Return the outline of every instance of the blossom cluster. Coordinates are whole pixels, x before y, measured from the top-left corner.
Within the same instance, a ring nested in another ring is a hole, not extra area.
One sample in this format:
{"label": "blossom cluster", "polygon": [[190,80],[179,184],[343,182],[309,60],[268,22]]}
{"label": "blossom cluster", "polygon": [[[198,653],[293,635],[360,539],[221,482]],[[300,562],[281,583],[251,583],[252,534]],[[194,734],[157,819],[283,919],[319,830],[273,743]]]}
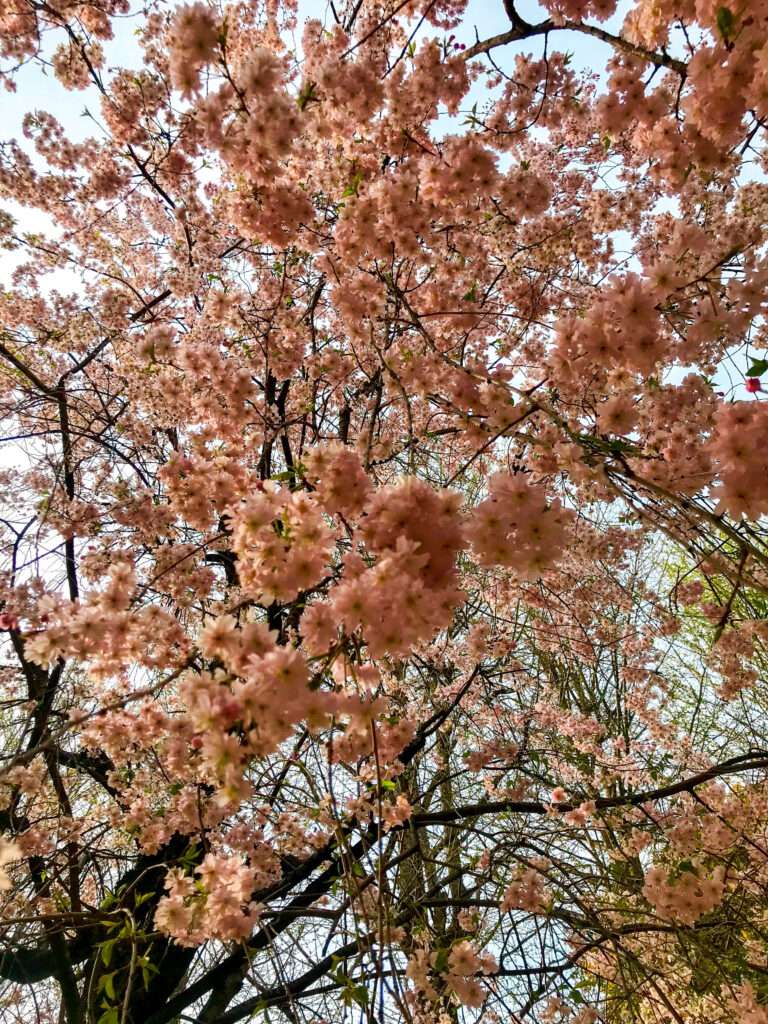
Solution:
{"label": "blossom cluster", "polygon": [[437,1001],[439,997],[436,985],[445,986],[462,1006],[481,1007],[489,994],[480,979],[484,976],[494,975],[498,970],[498,964],[490,953],[479,953],[472,942],[465,939],[454,944],[448,952],[431,951],[423,946],[416,948],[409,958],[406,975],[413,985],[416,993],[428,1000]]}
{"label": "blossom cluster", "polygon": [[466,528],[466,534],[481,565],[490,566],[499,565],[509,567],[520,577],[525,579],[538,576],[552,566],[564,550],[568,541],[568,529],[574,518],[574,512],[563,507],[558,499],[549,501],[544,485],[532,483],[522,474],[515,475],[496,473],[489,482],[489,496],[477,506]]}
{"label": "blossom cluster", "polygon": [[650,868],[645,874],[643,894],[661,918],[689,925],[694,924],[702,916],[720,905],[723,898],[725,887],[725,873],[723,867],[716,867],[709,877],[687,869],[680,872],[679,876],[673,879],[670,872],[663,867],[657,865]]}
{"label": "blossom cluster", "polygon": [[273,484],[267,484],[262,492],[256,493],[231,510],[232,532],[232,547],[237,557],[239,579],[243,591],[267,602],[293,600],[300,592],[315,587],[326,572],[334,541],[333,533],[323,518],[321,509],[311,496],[301,492],[292,492]]}
{"label": "blossom cluster", "polygon": [[539,867],[519,867],[515,876],[505,890],[500,905],[503,914],[515,909],[522,910],[534,914],[546,914],[551,904],[552,896],[546,885],[546,879]]}
{"label": "blossom cluster", "polygon": [[735,518],[746,517],[755,520],[768,513],[768,451],[764,442],[768,421],[768,406],[760,402],[738,402],[722,406],[718,412],[715,432],[709,447],[717,465],[719,482],[712,492],[718,503],[718,510],[726,511]]}
{"label": "blossom cluster", "polygon": [[155,915],[155,924],[160,931],[171,936],[182,946],[197,946],[208,936],[224,941],[238,941],[248,938],[259,919],[262,908],[251,898],[255,887],[253,870],[236,858],[207,854],[201,865],[195,871],[196,879],[177,868],[167,873],[165,885],[168,895],[160,899]]}
{"label": "blossom cluster", "polygon": [[462,543],[462,529],[458,512],[459,496],[453,492],[436,490],[421,480],[406,478],[403,482],[378,489],[372,493],[365,506],[360,532],[369,553],[374,556],[373,564],[367,564],[361,555],[352,552],[345,557],[343,577],[328,601],[310,606],[302,618],[302,633],[310,650],[318,654],[330,643],[339,624],[349,636],[360,629],[371,657],[401,653],[416,644],[431,640],[437,631],[447,625],[461,594],[456,584],[455,560]]}

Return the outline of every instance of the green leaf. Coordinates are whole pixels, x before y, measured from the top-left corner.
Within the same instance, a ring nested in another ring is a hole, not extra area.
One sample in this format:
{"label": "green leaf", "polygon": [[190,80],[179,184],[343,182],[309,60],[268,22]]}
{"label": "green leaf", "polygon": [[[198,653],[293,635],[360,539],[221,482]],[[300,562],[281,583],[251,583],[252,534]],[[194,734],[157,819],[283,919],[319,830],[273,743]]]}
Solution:
{"label": "green leaf", "polygon": [[396,782],[389,780],[383,780],[381,783],[381,787],[383,790],[394,791],[397,789]]}
{"label": "green leaf", "polygon": [[297,100],[297,104],[301,110],[304,110],[310,101],[318,99],[315,92],[315,83],[311,82],[307,82],[303,87]]}
{"label": "green leaf", "polygon": [[143,983],[146,990],[149,986],[149,983],[153,975],[159,973],[159,969],[146,957],[141,957],[138,961],[142,974]]}
{"label": "green leaf", "polygon": [[343,199],[344,198],[352,196],[357,196],[358,194],[359,187],[363,179],[363,176],[361,172],[356,172],[342,194]]}
{"label": "green leaf", "polygon": [[676,875],[682,874],[687,872],[698,876],[698,873],[696,867],[691,860],[687,859],[680,862],[677,866]]}
{"label": "green leaf", "polygon": [[735,18],[731,10],[726,7],[720,7],[717,11],[716,21],[718,30],[724,41],[727,42],[732,38],[735,25]]}
{"label": "green leaf", "polygon": [[190,868],[195,865],[198,859],[200,851],[200,846],[196,843],[192,843],[189,847],[183,854],[180,859],[180,863],[186,868]]}
{"label": "green leaf", "polygon": [[358,1005],[364,1008],[368,1005],[368,1000],[369,998],[367,988],[361,984],[362,985],[353,986],[350,990],[351,997]]}
{"label": "green leaf", "polygon": [[448,959],[449,951],[446,949],[439,949],[437,953],[434,966],[435,971],[439,973],[444,972],[448,965]]}
{"label": "green leaf", "polygon": [[470,289],[463,297],[463,301],[468,302],[476,302],[477,300],[476,283],[474,283]]}
{"label": "green leaf", "polygon": [[104,990],[108,998],[114,1001],[115,997],[114,978],[117,971],[115,971],[101,976],[98,983],[99,990]]}
{"label": "green leaf", "polygon": [[105,966],[109,967],[111,960],[114,946],[118,939],[110,939],[103,943],[101,947],[101,958]]}
{"label": "green leaf", "polygon": [[768,359],[762,359],[758,360],[755,360],[746,372],[747,377],[758,377],[767,372],[768,372]]}
{"label": "green leaf", "polygon": [[108,1007],[101,1015],[98,1019],[97,1024],[119,1024],[118,1007]]}

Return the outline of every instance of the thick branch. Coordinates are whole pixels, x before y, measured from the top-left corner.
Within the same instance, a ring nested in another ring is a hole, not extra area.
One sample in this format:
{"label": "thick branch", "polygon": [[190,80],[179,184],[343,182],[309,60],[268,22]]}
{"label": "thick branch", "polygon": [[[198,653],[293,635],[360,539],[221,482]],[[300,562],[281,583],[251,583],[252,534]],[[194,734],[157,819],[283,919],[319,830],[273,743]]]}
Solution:
{"label": "thick branch", "polygon": [[[761,752],[754,752],[729,760],[679,782],[658,789],[621,797],[599,798],[594,801],[598,811],[637,806],[686,792],[692,792],[695,787],[724,776],[768,767],[768,755]],[[431,813],[415,815],[408,822],[409,828],[442,823],[490,814],[509,812],[531,814],[547,814],[552,806],[557,812],[565,813],[576,808],[576,804],[563,802],[551,805],[538,801],[520,801],[509,800],[483,802]]]}
{"label": "thick branch", "polygon": [[580,22],[566,21],[557,25],[551,19],[535,24],[530,24],[519,19],[511,29],[468,47],[462,54],[463,59],[467,60],[484,53],[489,53],[492,49],[514,42],[558,31],[572,31],[589,35],[658,67],[663,67],[673,71],[684,78],[688,72],[686,63],[667,54],[648,50],[630,41],[619,35],[615,35],[597,26]]}

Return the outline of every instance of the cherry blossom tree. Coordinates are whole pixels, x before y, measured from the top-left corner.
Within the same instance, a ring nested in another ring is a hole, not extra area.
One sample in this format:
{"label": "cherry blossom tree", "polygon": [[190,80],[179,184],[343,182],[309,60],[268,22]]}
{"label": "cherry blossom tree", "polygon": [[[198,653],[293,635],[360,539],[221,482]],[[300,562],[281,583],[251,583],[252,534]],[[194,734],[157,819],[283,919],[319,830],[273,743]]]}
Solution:
{"label": "cherry blossom tree", "polygon": [[[768,1024],[768,407],[762,397],[766,358],[768,7],[764,0],[638,0],[618,14],[614,0],[503,1],[508,29],[487,39],[475,36],[465,0],[340,0],[309,19],[289,0],[129,8],[125,0],[11,0],[0,12],[0,73],[12,92],[35,65],[80,109],[83,89],[98,96],[91,136],[76,142],[49,112],[28,109],[23,136],[0,147],[1,242],[15,266],[0,299],[0,392],[3,453],[0,704],[0,1020],[87,1024],[234,1024],[238,1021],[503,1022]],[[125,68],[107,63],[109,40],[134,29],[140,56]],[[587,36],[602,65],[581,73],[567,49]]]}

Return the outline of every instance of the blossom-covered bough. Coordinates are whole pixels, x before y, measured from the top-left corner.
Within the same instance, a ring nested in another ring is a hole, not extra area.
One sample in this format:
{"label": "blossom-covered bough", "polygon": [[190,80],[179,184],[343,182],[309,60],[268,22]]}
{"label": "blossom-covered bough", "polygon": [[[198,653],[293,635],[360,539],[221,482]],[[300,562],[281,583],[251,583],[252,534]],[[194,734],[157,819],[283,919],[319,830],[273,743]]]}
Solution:
{"label": "blossom-covered bough", "polygon": [[[619,18],[612,0],[545,0],[539,10],[497,0],[509,28],[482,39],[463,0],[347,0],[305,13],[286,0],[130,10],[125,2],[10,2],[0,11],[2,79],[20,103],[32,68],[89,105],[92,135],[75,137],[48,112],[28,110],[23,137],[0,149],[1,236],[9,267],[0,301],[2,480],[0,855],[0,1021],[76,1024],[231,1024],[243,1020],[337,1021],[768,1024],[768,607],[766,354],[768,7],[762,0],[638,0]],[[587,36],[604,76],[579,72],[567,48]],[[137,57],[116,68],[105,54],[136,28]]]}

